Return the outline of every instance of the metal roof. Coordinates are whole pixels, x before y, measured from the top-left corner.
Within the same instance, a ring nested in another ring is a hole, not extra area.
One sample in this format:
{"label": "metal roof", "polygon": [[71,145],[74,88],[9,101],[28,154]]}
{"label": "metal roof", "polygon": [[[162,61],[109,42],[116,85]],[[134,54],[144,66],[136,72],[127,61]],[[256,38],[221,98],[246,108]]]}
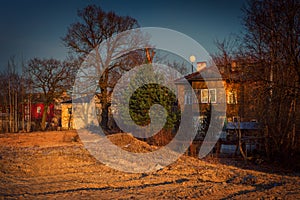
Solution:
{"label": "metal roof", "polygon": [[229,130],[234,130],[238,129],[245,130],[256,130],[260,129],[260,124],[256,122],[228,122],[226,126],[226,129]]}

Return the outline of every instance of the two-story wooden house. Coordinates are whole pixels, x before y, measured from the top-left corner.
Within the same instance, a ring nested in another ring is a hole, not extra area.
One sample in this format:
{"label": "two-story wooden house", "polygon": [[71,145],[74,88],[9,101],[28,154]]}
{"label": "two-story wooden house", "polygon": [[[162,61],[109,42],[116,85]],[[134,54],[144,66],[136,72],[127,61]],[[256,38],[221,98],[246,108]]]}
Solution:
{"label": "two-story wooden house", "polygon": [[[186,106],[192,106],[193,110],[198,107],[200,114],[198,121],[199,123],[199,132],[194,140],[202,141],[208,128],[202,126],[209,126],[206,123],[217,119],[212,119],[211,112],[213,108],[215,113],[214,117],[223,118],[217,120],[223,120],[224,124],[222,130],[214,130],[220,132],[223,144],[228,143],[232,144],[237,143],[237,135],[236,133],[237,129],[241,130],[244,138],[249,137],[258,138],[259,130],[259,123],[256,115],[257,113],[256,109],[258,109],[256,105],[255,98],[252,96],[254,92],[252,87],[255,82],[247,79],[243,76],[243,72],[240,66],[235,63],[228,69],[220,68],[210,66],[206,66],[201,68],[195,72],[177,80],[176,81],[179,97]],[[194,91],[195,96],[191,94],[191,91],[187,90],[183,80],[182,79],[186,79]],[[253,142],[249,142],[250,145]]]}

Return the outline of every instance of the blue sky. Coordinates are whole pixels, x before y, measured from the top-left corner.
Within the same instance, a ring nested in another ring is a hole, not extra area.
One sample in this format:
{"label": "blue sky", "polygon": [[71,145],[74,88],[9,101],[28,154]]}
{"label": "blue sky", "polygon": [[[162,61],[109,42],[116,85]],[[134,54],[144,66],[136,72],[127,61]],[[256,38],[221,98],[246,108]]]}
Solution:
{"label": "blue sky", "polygon": [[241,18],[242,14],[241,8],[246,0],[212,0],[208,1],[200,0],[187,0],[183,1],[159,0],[144,1],[138,0],[43,0],[1,0],[0,13],[0,68],[6,68],[8,59],[14,55],[19,63],[22,57],[26,60],[35,57],[64,59],[67,54],[67,48],[62,44],[61,37],[65,36],[68,26],[77,21],[77,10],[81,9],[90,4],[95,4],[101,6],[103,10],[108,11],[112,10],[121,15],[128,15],[138,20],[141,27],[160,27],[169,28],[184,33],[197,41],[210,53],[214,53],[216,50],[214,43],[215,39],[222,39],[232,34],[239,34],[242,30]]}

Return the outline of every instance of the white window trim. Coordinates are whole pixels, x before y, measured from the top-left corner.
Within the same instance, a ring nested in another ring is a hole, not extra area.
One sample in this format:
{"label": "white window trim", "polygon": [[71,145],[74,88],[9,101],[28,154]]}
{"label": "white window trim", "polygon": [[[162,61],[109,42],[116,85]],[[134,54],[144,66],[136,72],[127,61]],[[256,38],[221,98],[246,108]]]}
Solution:
{"label": "white window trim", "polygon": [[37,110],[36,108],[37,112],[37,114],[41,114],[42,113],[42,109],[41,106],[37,106]]}
{"label": "white window trim", "polygon": [[[208,103],[209,101],[209,90],[207,89],[201,89],[201,103]],[[205,93],[207,94],[205,96],[207,97],[203,98]]]}
{"label": "white window trim", "polygon": [[192,104],[192,96],[190,91],[186,91],[185,94],[184,99],[184,103],[185,105],[189,105]]}
{"label": "white window trim", "polygon": [[201,89],[194,89],[195,95],[195,97],[193,103],[195,104],[200,102],[201,98]]}
{"label": "white window trim", "polygon": [[[201,103],[217,103],[217,91],[214,87],[214,89],[201,89]],[[214,94],[213,97],[210,95]],[[213,101],[211,100],[213,99]]]}
{"label": "white window trim", "polygon": [[[209,89],[209,102],[212,103],[217,103],[217,94],[216,89]],[[212,97],[211,96],[212,92],[210,91],[214,91],[214,101],[212,101]]]}

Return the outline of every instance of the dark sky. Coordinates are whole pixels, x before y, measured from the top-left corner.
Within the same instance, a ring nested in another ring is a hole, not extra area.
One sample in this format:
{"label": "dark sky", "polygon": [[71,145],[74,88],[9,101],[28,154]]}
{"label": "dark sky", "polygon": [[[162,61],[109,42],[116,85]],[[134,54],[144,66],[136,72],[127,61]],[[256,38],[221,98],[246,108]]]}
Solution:
{"label": "dark sky", "polygon": [[60,38],[66,34],[67,27],[72,23],[77,21],[77,10],[81,9],[90,4],[95,4],[101,6],[103,10],[108,11],[112,10],[121,15],[128,15],[137,19],[141,27],[160,27],[169,28],[183,33],[198,41],[210,54],[216,51],[214,44],[214,39],[222,39],[233,33],[238,35],[242,30],[241,20],[242,14],[241,8],[246,0],[186,0],[182,1],[166,0],[152,0],[148,1],[138,0],[69,0],[65,1],[61,0],[1,0],[0,13],[0,28],[1,32],[0,43],[0,66],[2,69],[7,67],[7,62],[10,57],[14,56],[19,63],[22,57],[26,60],[35,57],[64,59],[67,54],[67,48],[63,46]]}

